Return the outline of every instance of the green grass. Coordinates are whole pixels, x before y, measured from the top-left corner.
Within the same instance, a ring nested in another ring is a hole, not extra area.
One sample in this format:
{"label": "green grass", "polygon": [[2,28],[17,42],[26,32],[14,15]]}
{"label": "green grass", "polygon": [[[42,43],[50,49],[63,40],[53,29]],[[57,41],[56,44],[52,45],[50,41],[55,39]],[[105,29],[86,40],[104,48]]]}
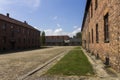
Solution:
{"label": "green grass", "polygon": [[79,46],[77,47],[73,48],[75,49],[81,49],[81,47]]}
{"label": "green grass", "polygon": [[54,66],[49,70],[48,70],[47,74],[50,75],[79,75],[84,76],[89,74],[90,75],[94,74],[93,69],[90,63],[87,58],[84,54],[82,50],[80,50],[80,47],[77,51],[76,48],[72,50],[66,55]]}

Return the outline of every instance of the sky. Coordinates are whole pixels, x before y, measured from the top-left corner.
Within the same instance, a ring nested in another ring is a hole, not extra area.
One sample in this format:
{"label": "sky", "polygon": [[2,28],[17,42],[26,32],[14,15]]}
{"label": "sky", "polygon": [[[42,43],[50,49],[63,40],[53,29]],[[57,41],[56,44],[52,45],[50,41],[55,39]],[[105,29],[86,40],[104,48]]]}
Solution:
{"label": "sky", "polygon": [[22,21],[22,22],[27,21],[27,23],[31,25],[41,31],[45,31],[46,35],[69,35],[71,37],[75,35],[76,33],[81,31],[81,29],[84,13],[86,2],[86,0],[0,0],[0,14],[2,14],[6,15],[6,13],[9,13],[12,18]]}

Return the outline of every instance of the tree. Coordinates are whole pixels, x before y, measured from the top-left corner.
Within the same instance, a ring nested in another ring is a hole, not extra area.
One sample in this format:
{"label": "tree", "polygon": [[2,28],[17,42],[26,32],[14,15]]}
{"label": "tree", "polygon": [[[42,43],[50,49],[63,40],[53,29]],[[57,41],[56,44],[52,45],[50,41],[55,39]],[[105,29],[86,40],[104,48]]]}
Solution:
{"label": "tree", "polygon": [[44,40],[46,40],[45,37],[45,32],[43,30],[41,37],[41,43],[44,47],[46,41]]}
{"label": "tree", "polygon": [[76,33],[75,39],[76,38],[80,39],[80,44],[82,44],[82,34],[83,33],[80,32]]}
{"label": "tree", "polygon": [[76,33],[76,38],[82,39],[82,35],[81,32],[77,32],[79,33]]}

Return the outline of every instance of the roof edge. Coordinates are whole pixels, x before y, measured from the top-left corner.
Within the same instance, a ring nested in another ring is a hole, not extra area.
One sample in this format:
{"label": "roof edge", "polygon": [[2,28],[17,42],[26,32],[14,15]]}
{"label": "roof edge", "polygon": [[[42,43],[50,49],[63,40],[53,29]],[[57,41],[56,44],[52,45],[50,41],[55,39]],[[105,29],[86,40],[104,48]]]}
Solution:
{"label": "roof edge", "polygon": [[87,14],[91,1],[92,0],[87,0],[85,9],[84,16],[83,20],[82,25],[81,31],[83,31],[84,25],[86,18]]}
{"label": "roof edge", "polygon": [[[41,31],[37,29],[29,24],[16,19],[10,17],[0,13],[0,16],[2,16],[2,18],[1,17],[0,20],[2,20],[6,21],[6,20],[7,19],[7,22],[8,22],[19,25],[23,26],[24,24],[24,27],[30,28],[36,30],[40,32]],[[3,19],[3,18],[7,18],[6,19]],[[16,22],[11,22],[14,21]]]}

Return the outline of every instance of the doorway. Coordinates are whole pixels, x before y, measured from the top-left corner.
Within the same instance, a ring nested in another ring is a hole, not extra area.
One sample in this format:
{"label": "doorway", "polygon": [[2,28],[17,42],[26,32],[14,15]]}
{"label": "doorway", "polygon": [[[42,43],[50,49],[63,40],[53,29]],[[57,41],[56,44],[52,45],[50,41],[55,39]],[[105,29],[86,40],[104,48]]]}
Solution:
{"label": "doorway", "polygon": [[11,49],[15,49],[15,42],[11,42]]}

